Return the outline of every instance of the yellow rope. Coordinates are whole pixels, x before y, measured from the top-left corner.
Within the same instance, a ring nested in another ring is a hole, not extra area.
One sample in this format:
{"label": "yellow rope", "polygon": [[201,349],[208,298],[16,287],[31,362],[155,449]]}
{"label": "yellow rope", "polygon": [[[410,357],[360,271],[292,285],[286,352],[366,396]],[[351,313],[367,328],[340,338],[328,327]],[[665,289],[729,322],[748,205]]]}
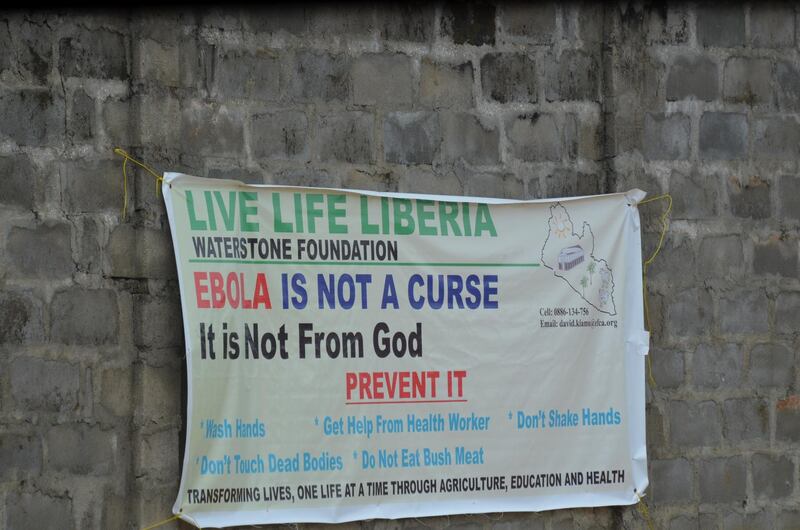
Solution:
{"label": "yellow rope", "polygon": [[176,515],[147,527],[146,527],[141,530],[151,530],[169,523],[180,518],[180,514],[176,514]]}
{"label": "yellow rope", "polygon": [[155,177],[156,181],[156,196],[159,192],[159,185],[164,181],[163,176],[160,175],[154,170],[145,164],[137,160],[121,148],[115,148],[112,152],[124,158],[123,167],[123,203],[122,218],[125,219],[127,214],[128,193],[127,186],[127,165],[128,161],[132,162],[145,170]]}
{"label": "yellow rope", "polygon": [[661,217],[662,229],[659,241],[656,249],[649,259],[644,262],[644,269],[646,275],[646,268],[650,265],[661,250],[663,242],[668,226],[667,219],[672,209],[673,200],[670,194],[662,194],[639,202],[640,205],[659,200],[665,199],[669,202],[667,208]]}
{"label": "yellow rope", "polygon": [[642,496],[640,496],[638,492],[634,492],[639,500],[636,506],[638,510],[644,519],[646,523],[649,530],[654,530],[655,528],[653,521],[646,503],[644,501]]}
{"label": "yellow rope", "polygon": [[[658,244],[654,252],[643,264],[643,292],[644,306],[646,326],[648,331],[651,329],[647,296],[647,271],[650,264],[652,264],[662,247],[663,243],[668,227],[668,217],[671,212],[673,201],[670,194],[662,194],[642,201],[638,203],[639,205],[665,199],[667,200],[667,207],[660,219],[662,224],[662,228]],[[654,390],[657,386],[652,373],[652,363],[650,355],[647,356],[648,378],[651,386]]]}
{"label": "yellow rope", "polygon": [[123,222],[126,219],[127,215],[128,191],[127,186],[127,173],[126,171],[128,160],[127,156],[124,160],[122,169],[123,171],[123,205],[122,218]]}

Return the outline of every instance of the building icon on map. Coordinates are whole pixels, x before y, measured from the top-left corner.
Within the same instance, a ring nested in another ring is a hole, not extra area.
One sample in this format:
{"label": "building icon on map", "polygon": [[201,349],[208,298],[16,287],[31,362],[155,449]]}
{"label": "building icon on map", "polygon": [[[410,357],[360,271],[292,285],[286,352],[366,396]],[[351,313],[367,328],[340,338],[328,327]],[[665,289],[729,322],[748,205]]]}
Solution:
{"label": "building icon on map", "polygon": [[566,247],[561,250],[558,256],[558,269],[564,271],[570,270],[577,265],[583,262],[585,258],[585,254],[583,248],[579,245],[574,245],[572,246]]}

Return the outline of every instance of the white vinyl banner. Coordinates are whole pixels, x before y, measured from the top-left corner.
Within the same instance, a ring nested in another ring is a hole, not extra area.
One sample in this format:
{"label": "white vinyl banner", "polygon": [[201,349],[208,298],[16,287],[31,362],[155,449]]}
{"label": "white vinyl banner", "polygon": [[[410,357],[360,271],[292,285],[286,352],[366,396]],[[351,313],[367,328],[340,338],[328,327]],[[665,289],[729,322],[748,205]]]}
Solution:
{"label": "white vinyl banner", "polygon": [[163,184],[180,283],[188,376],[186,442],[181,485],[173,511],[198,527],[297,522],[323,522],[634,504],[647,486],[644,372],[649,337],[643,328],[641,238],[637,204],[645,195],[639,190],[611,195],[528,201],[277,186],[260,186],[168,173]]}

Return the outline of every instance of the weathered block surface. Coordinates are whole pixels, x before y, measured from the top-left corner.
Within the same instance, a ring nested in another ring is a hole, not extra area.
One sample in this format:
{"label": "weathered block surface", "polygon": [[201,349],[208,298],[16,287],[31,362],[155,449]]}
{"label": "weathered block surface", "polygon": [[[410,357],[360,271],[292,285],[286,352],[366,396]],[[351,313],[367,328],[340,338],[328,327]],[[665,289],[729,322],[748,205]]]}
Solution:
{"label": "weathered block surface", "polygon": [[[33,228],[17,227],[12,227],[8,235],[7,248],[11,262],[11,268],[15,276],[31,278],[68,278],[76,270],[72,255],[71,241],[72,237],[71,226],[66,223],[52,222],[42,224]],[[47,255],[47,259],[42,258]]]}
{"label": "weathered block surface", "polygon": [[397,105],[404,106],[411,103],[412,91],[411,62],[405,54],[369,54],[362,56],[354,62],[352,69],[353,100],[354,104],[367,106],[378,105]]}
{"label": "weathered block surface", "polygon": [[115,291],[108,289],[89,290],[78,287],[73,287],[55,293],[50,308],[51,332],[51,338],[54,342],[64,344],[97,345],[117,342],[119,310]]}
{"label": "weathered block surface", "polygon": [[481,61],[482,86],[485,96],[500,103],[517,102],[536,102],[537,98],[536,65],[528,55],[516,53],[518,54],[486,54]]}
{"label": "weathered block surface", "polygon": [[416,112],[414,113],[393,113],[388,115],[384,123],[384,154],[387,162],[406,164],[431,164],[438,151],[441,139],[438,115],[434,113],[424,112]]}

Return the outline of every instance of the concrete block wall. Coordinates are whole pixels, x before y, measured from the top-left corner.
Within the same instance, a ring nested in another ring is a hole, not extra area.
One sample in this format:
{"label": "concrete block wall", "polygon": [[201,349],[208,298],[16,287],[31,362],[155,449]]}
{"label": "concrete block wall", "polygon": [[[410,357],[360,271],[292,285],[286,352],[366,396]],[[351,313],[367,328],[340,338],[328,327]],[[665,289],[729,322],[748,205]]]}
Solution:
{"label": "concrete block wall", "polygon": [[[652,194],[670,192],[676,201],[665,247],[648,273],[654,387],[648,391],[648,445],[652,484],[647,501],[657,529],[800,528],[800,418],[798,236],[800,232],[800,50],[798,8],[791,4],[668,5],[560,3],[453,3],[412,5],[289,5],[264,8],[0,12],[0,528],[138,528],[167,517],[178,487],[182,435],[183,345],[175,267],[164,207],[151,177],[132,167],[127,218],[122,218],[121,162],[111,152],[118,145],[159,169],[254,182],[521,198],[569,196],[641,188]],[[636,507],[617,507],[528,514],[498,514],[355,523],[350,528],[571,529],[648,527]],[[643,206],[645,255],[657,242],[659,203]]]}

